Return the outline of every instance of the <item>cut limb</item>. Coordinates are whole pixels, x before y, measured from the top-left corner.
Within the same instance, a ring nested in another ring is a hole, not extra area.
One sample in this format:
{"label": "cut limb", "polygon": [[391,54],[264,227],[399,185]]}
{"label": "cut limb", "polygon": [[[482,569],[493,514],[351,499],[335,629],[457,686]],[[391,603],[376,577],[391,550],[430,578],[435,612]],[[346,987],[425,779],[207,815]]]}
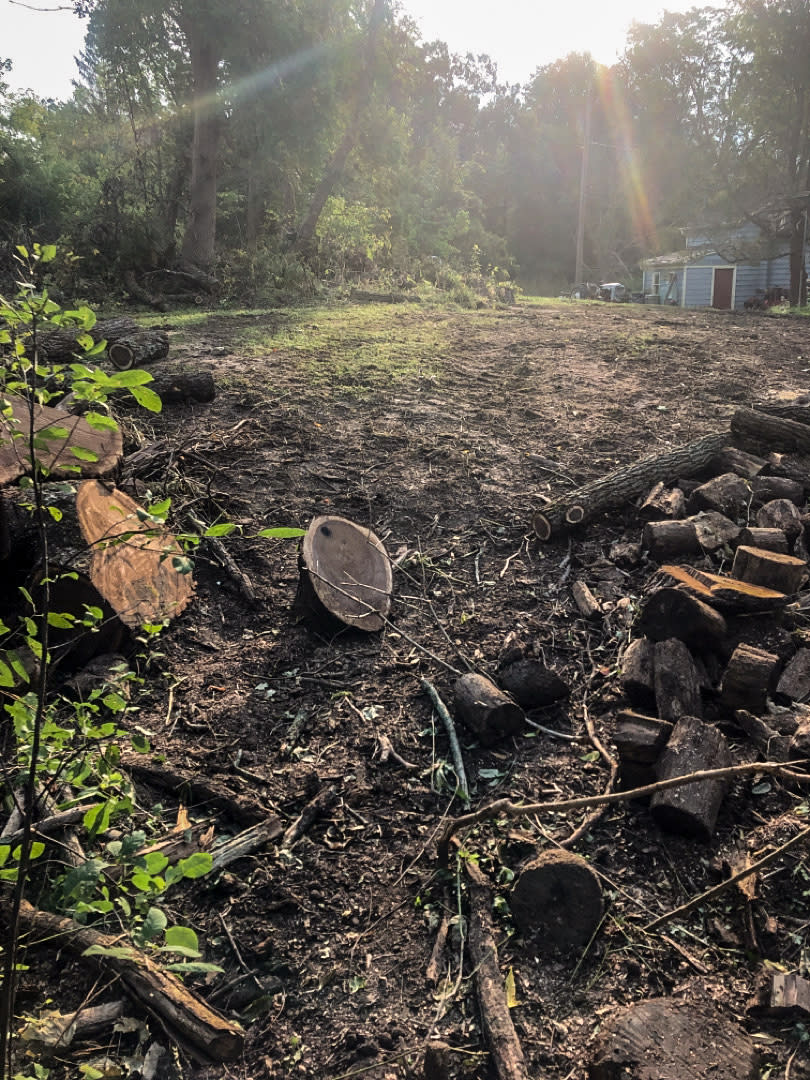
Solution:
{"label": "cut limb", "polygon": [[[721,780],[705,780],[657,792],[650,803],[651,814],[658,825],[666,830],[707,840],[712,836],[727,785]],[[730,764],[730,756],[725,738],[715,727],[691,716],[682,716],[677,722],[667,745],[658,761],[657,770],[658,779],[665,780],[699,771],[724,768]]]}
{"label": "cut limb", "polygon": [[[77,343],[77,338],[86,332],[77,328],[75,329],[59,329],[40,334],[38,340],[39,347],[46,353],[49,360],[66,359],[76,354],[80,356],[86,351]],[[111,319],[98,321],[89,332],[95,344],[103,340],[109,344],[139,331],[139,324],[132,318],[125,315]]]}
{"label": "cut limb", "polygon": [[688,520],[673,520],[651,521],[645,524],[642,534],[642,546],[648,551],[651,558],[656,561],[684,556],[700,555],[701,551],[694,522]]}
{"label": "cut limb", "polygon": [[684,715],[702,717],[702,706],[699,674],[691,654],[685,644],[676,637],[655,643],[654,662],[654,681],[657,711],[660,719],[673,723]]}
{"label": "cut limb", "polygon": [[460,677],[455,684],[455,710],[457,715],[477,736],[482,745],[489,746],[522,730],[524,723],[524,715],[522,709],[487,678],[477,673],[470,673]]}
{"label": "cut limb", "polygon": [[748,409],[738,409],[733,416],[731,422],[732,432],[737,436],[752,440],[757,444],[780,450],[810,452],[810,426],[795,420]]}
{"label": "cut limb", "polygon": [[[33,434],[41,446],[35,447],[35,456],[38,463],[47,470],[51,478],[101,477],[112,471],[120,462],[122,454],[122,436],[120,430],[96,430],[83,418],[70,415],[59,409],[33,404]],[[32,415],[27,402],[20,397],[0,397],[0,409],[7,402],[11,407],[11,417],[0,412],[0,486],[7,485],[30,471],[31,463],[29,440],[32,429]],[[85,457],[89,455],[93,460],[84,460],[73,452],[73,447]]]}
{"label": "cut limb", "polygon": [[656,642],[676,637],[695,649],[720,647],[727,635],[728,629],[725,618],[712,607],[682,590],[673,588],[663,588],[652,594],[644,604],[639,623],[639,631]]}
{"label": "cut limb", "polygon": [[169,349],[169,341],[168,334],[158,329],[153,329],[140,332],[121,339],[109,346],[108,353],[110,360],[117,369],[124,370],[167,357]]}
{"label": "cut limb", "polygon": [[233,1061],[241,1055],[244,1045],[244,1033],[242,1029],[219,1015],[175,976],[161,969],[148,955],[133,947],[120,950],[120,937],[111,937],[80,925],[71,919],[36,909],[23,899],[20,910],[21,923],[34,933],[50,939],[57,938],[64,947],[83,955],[91,948],[106,950],[94,954],[99,963],[116,975],[131,996],[170,1030],[182,1047],[201,1061]]}
{"label": "cut limb", "polygon": [[483,873],[471,859],[464,859],[464,865],[468,880],[468,891],[470,907],[469,948],[475,972],[476,987],[482,1023],[498,1080],[529,1080],[522,1048],[514,1028],[507,1003],[503,976],[499,967],[497,949],[494,939],[492,916],[493,896]]}
{"label": "cut limb", "polygon": [[115,489],[111,491],[97,481],[88,481],[79,488],[76,500],[77,512],[83,536],[93,550],[91,578],[95,586],[127,626],[136,629],[146,623],[156,624],[175,617],[187,607],[193,595],[194,583],[191,573],[179,573],[172,561],[183,554],[178,542],[158,524],[150,520],[144,510],[126,494]]}
{"label": "cut limb", "polygon": [[533,517],[533,529],[542,541],[549,540],[553,534],[569,525],[585,522],[602,510],[625,503],[658,482],[668,482],[698,472],[728,443],[728,432],[708,436],[671,451],[623,467],[601,478],[584,485],[560,499],[546,506]]}
{"label": "cut limb", "polygon": [[678,582],[691,593],[706,603],[726,612],[746,613],[775,611],[786,607],[790,598],[782,592],[756,585],[734,578],[725,577],[697,569],[688,570],[680,567],[666,564],[660,569]]}
{"label": "cut limb", "polygon": [[676,487],[668,489],[662,482],[658,482],[647,496],[639,509],[638,516],[644,522],[652,521],[680,519],[686,516],[686,503],[683,491]]}

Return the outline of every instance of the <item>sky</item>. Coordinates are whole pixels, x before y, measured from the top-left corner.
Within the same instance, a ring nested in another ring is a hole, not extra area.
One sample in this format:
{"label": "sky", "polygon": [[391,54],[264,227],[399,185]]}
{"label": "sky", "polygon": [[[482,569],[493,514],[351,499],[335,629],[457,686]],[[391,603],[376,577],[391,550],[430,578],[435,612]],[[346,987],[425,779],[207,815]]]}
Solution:
{"label": "sky", "polygon": [[[453,52],[488,53],[497,63],[502,81],[525,84],[537,67],[575,51],[590,52],[599,63],[612,64],[620,53],[632,21],[656,22],[664,10],[684,11],[700,4],[698,0],[503,0],[402,0],[402,8],[416,21],[425,40],[442,39]],[[85,24],[65,9],[70,0],[0,0],[0,57],[13,60],[13,70],[6,80],[13,89],[31,89],[42,97],[67,98],[71,92],[71,81],[76,75],[74,57],[81,51]]]}

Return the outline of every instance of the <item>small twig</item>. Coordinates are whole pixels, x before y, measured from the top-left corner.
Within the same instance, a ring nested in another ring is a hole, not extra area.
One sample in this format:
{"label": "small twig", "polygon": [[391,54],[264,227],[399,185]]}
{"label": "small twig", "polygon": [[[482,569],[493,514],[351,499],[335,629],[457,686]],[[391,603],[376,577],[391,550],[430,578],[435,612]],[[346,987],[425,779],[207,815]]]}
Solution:
{"label": "small twig", "polygon": [[428,679],[424,678],[419,681],[421,686],[428,695],[435,709],[442,721],[448,736],[454,767],[458,782],[458,791],[460,796],[465,802],[469,802],[469,789],[461,749],[452,717],[433,684]]}
{"label": "small twig", "polygon": [[397,752],[388,736],[378,732],[377,739],[381,749],[380,754],[380,762],[385,763],[390,758],[392,758],[405,768],[412,770],[419,769],[418,765],[407,761]]}
{"label": "small twig", "polygon": [[505,797],[447,823],[440,839],[438,847],[438,855],[441,866],[447,865],[449,843],[452,837],[461,829],[498,816],[517,818],[548,812],[559,812],[613,804],[632,800],[650,795],[662,790],[704,780],[719,780],[759,772],[772,774],[796,781],[810,783],[810,774],[797,773],[788,767],[789,763],[766,762],[762,763],[749,763],[720,769],[700,771],[683,776],[669,778],[639,788],[605,794],[541,803],[515,804]]}
{"label": "small twig", "polygon": [[253,974],[252,971],[245,962],[238,947],[231,931],[225,919],[224,915],[220,912],[218,917],[236,958],[243,971],[248,974]]}
{"label": "small twig", "polygon": [[[618,762],[607,750],[597,734],[586,703],[583,703],[583,715],[589,739],[609,768],[609,776],[604,794],[609,795],[612,791],[619,770]],[[587,833],[604,814],[606,806],[602,805],[593,810],[573,833],[558,845],[563,848],[568,848],[574,845],[581,837]]]}
{"label": "small twig", "polygon": [[745,867],[741,870],[724,881],[700,894],[684,904],[660,916],[643,928],[645,932],[649,933],[673,919],[686,914],[725,891],[732,885],[772,862],[791,848],[795,846],[810,835],[810,826],[801,831],[788,841],[767,855]]}
{"label": "small twig", "polygon": [[300,815],[288,828],[283,835],[280,846],[281,849],[291,849],[303,836],[311,825],[335,803],[338,797],[337,789],[333,786],[321,790],[303,809]]}
{"label": "small twig", "polygon": [[550,737],[569,742],[581,742],[585,741],[583,736],[576,735],[555,730],[537,723],[526,717],[525,720],[528,726]]}
{"label": "small twig", "polygon": [[436,985],[441,977],[441,960],[445,949],[450,923],[448,915],[443,914],[426,972],[426,977],[432,984]]}

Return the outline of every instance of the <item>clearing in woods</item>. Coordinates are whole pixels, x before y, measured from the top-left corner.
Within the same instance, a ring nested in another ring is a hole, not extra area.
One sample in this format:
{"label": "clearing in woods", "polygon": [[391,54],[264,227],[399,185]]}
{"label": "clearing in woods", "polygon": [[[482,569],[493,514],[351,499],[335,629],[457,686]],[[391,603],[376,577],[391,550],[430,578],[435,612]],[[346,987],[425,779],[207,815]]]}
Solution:
{"label": "clearing in woods", "polygon": [[[533,719],[581,740],[556,740],[533,728],[486,751],[460,730],[473,807],[502,796],[528,801],[601,793],[609,772],[585,734],[584,709],[609,745],[618,652],[656,567],[622,570],[606,558],[613,540],[638,540],[641,526],[628,506],[543,546],[529,534],[532,515],[546,499],[631,461],[725,428],[738,405],[796,395],[809,387],[810,323],[806,319],[583,303],[523,303],[501,310],[448,313],[407,305],[330,307],[168,319],[172,352],[155,370],[211,368],[219,390],[214,402],[126,420],[127,448],[154,447],[129,490],[189,506],[205,521],[233,520],[248,532],[335,512],[373,529],[396,561],[391,626],[379,634],[328,633],[294,606],[298,576],[295,543],[230,537],[227,549],[256,589],[258,604],[248,605],[226,572],[199,555],[197,599],[160,641],[164,677],[151,681],[137,718],[166,762],[227,784],[291,821],[321,788],[334,786],[338,800],[285,858],[273,844],[212,880],[177,887],[169,900],[176,918],[197,929],[208,959],[226,970],[196,983],[202,994],[248,1027],[244,1062],[204,1069],[184,1063],[182,1075],[393,1079],[421,1076],[424,1041],[431,1035],[457,1048],[445,1075],[484,1079],[488,1068],[469,960],[459,967],[459,879],[437,877],[436,840],[445,818],[459,814],[446,735],[419,683],[424,676],[452,703],[453,669],[494,673],[504,646],[529,647],[571,685],[571,699]],[[591,945],[566,956],[538,957],[514,934],[505,905],[496,902],[495,921],[503,976],[512,970],[517,1003],[511,1012],[532,1077],[584,1079],[589,1042],[612,1006],[662,995],[720,1003],[754,1032],[765,1032],[764,1059],[782,1069],[802,1036],[796,1024],[744,1018],[764,960],[795,970],[806,938],[809,867],[800,848],[769,869],[754,907],[760,954],[746,950],[743,902],[732,893],[649,936],[643,925],[714,883],[733,846],[754,838],[757,850],[788,835],[785,816],[802,810],[802,795],[746,778],[733,785],[713,841],[705,844],[659,833],[642,804],[612,806],[575,846],[604,877],[608,912]],[[571,834],[581,816],[481,824],[463,839],[498,892],[523,859]],[[19,1004],[33,1009],[43,985],[61,1010],[73,1007],[91,978],[81,960],[36,949]],[[570,596],[572,577],[582,578],[607,606],[603,623],[586,623]],[[435,983],[425,975],[444,914],[452,924]],[[163,793],[140,788],[142,801],[174,810]],[[809,1076],[799,1053],[791,1077]]]}

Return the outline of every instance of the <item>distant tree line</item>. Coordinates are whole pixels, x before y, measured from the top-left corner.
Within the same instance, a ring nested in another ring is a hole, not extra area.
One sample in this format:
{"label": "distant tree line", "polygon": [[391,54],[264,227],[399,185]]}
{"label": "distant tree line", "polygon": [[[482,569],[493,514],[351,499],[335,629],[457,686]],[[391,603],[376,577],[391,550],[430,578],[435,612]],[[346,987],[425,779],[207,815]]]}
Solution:
{"label": "distant tree line", "polygon": [[321,281],[377,273],[402,282],[449,274],[512,276],[534,291],[554,292],[572,282],[584,145],[588,141],[583,252],[587,277],[631,281],[643,256],[683,246],[679,226],[737,220],[768,202],[793,196],[797,227],[810,180],[810,0],[732,0],[725,9],[698,8],[631,29],[622,59],[609,69],[578,53],[539,68],[526,86],[505,85],[489,57],[453,56],[442,42],[425,42],[394,0],[168,0],[76,0],[76,10],[87,18],[87,36],[73,96],[63,104],[12,92],[0,81],[0,239],[6,247],[35,238],[74,252],[70,284],[90,291],[136,277],[145,287],[171,273],[191,295],[215,277],[227,296],[251,301],[274,287],[301,292]]}

